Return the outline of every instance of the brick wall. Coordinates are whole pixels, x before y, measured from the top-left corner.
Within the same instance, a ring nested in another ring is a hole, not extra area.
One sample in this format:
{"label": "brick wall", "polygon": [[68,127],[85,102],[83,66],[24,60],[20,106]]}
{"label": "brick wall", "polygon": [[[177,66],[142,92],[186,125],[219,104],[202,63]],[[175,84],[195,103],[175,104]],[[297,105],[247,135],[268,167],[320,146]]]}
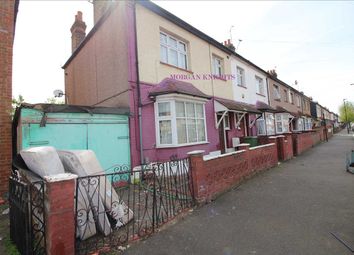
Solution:
{"label": "brick wall", "polygon": [[247,145],[244,150],[221,155],[213,158],[204,160],[203,157],[203,151],[191,152],[190,156],[191,172],[194,195],[198,203],[203,203],[212,199],[233,187],[239,183],[244,179],[253,175],[256,173],[274,166],[278,164],[277,147],[275,143],[254,147],[249,149]]}
{"label": "brick wall", "polygon": [[4,1],[0,1],[0,74],[0,195],[7,191],[8,177],[11,166],[11,142],[11,119],[10,114],[11,110],[12,88],[12,62],[14,29],[15,7],[15,0],[8,0]]}
{"label": "brick wall", "polygon": [[292,134],[293,141],[293,145],[294,155],[298,155],[312,147],[313,147],[313,139],[312,132],[307,132],[305,133],[296,133]]}

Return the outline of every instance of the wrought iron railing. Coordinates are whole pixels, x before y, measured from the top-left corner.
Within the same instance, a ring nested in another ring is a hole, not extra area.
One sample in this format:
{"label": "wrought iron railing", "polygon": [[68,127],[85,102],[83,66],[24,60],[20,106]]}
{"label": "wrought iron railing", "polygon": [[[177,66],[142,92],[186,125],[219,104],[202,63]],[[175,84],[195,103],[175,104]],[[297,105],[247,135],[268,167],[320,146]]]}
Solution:
{"label": "wrought iron railing", "polygon": [[129,242],[145,237],[155,232],[159,227],[172,219],[180,213],[194,205],[188,159],[182,159],[168,162],[145,165],[140,169],[132,171],[123,166],[116,166],[106,174],[82,177],[78,178],[76,186],[76,253],[81,254],[87,254],[92,252],[118,248],[125,245]]}
{"label": "wrought iron railing", "polygon": [[46,254],[45,247],[46,247],[45,232],[44,192],[44,181],[28,182],[20,180],[17,175],[12,175],[9,180],[9,196],[10,218],[10,237],[12,241],[16,246],[21,254],[28,255],[39,255]]}

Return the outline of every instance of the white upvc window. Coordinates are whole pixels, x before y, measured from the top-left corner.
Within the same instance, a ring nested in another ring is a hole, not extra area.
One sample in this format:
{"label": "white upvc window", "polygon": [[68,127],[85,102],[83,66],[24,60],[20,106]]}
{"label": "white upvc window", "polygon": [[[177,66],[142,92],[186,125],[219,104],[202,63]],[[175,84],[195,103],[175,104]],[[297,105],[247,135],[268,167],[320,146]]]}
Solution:
{"label": "white upvc window", "polygon": [[205,108],[204,103],[197,102],[175,98],[177,99],[160,100],[155,103],[156,130],[157,142],[157,147],[162,147],[179,146],[195,144],[207,142],[206,124],[205,115]]}
{"label": "white upvc window", "polygon": [[267,136],[268,135],[273,135],[275,134],[274,119],[274,114],[272,113],[265,113],[266,125]]}
{"label": "white upvc window", "polygon": [[304,119],[302,118],[297,118],[295,122],[295,125],[294,130],[296,131],[300,131],[304,130]]}
{"label": "white upvc window", "polygon": [[226,130],[230,130],[230,123],[229,114],[227,113],[224,117],[223,121],[224,123],[224,129]]}
{"label": "white upvc window", "polygon": [[296,103],[297,107],[298,107],[302,106],[300,104],[300,98],[297,94],[296,99]]}
{"label": "white upvc window", "polygon": [[169,64],[183,69],[187,69],[188,65],[187,64],[187,44],[184,42],[175,38],[174,37],[163,32],[160,32],[160,58],[161,62]]}
{"label": "white upvc window", "polygon": [[310,118],[305,118],[305,130],[312,130],[312,119]]}
{"label": "white upvc window", "polygon": [[256,85],[257,93],[261,95],[265,95],[265,91],[263,81],[263,79],[257,76],[255,76]]}
{"label": "white upvc window", "polygon": [[212,59],[213,65],[213,74],[219,76],[221,76],[223,73],[223,60],[220,58],[214,55],[213,55]]}
{"label": "white upvc window", "polygon": [[273,83],[274,98],[280,100],[281,98],[280,90],[279,86],[278,86],[274,84]]}
{"label": "white upvc window", "polygon": [[265,122],[263,114],[262,115],[260,118],[258,118],[256,122],[257,132],[258,135],[266,135],[266,131]]}
{"label": "white upvc window", "polygon": [[239,67],[237,67],[237,85],[239,86],[243,86],[243,87],[247,86],[245,84],[245,72],[243,68]]}
{"label": "white upvc window", "polygon": [[289,132],[289,115],[286,113],[277,113],[279,114],[275,114],[276,132],[277,133],[284,133]]}
{"label": "white upvc window", "polygon": [[289,91],[289,102],[292,104],[294,104],[294,94],[293,93]]}

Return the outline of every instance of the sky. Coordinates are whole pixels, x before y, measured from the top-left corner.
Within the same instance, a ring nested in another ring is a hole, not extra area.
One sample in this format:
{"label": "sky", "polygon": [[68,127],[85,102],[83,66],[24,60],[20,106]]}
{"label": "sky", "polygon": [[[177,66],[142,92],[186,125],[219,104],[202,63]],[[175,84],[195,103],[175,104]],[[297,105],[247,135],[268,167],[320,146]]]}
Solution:
{"label": "sky", "polygon": [[[311,97],[322,105],[328,107],[331,111],[338,112],[338,107],[345,99],[354,102],[354,86],[349,85],[354,82],[354,30],[352,26],[354,22],[354,1],[313,1],[244,1],[153,1],[221,43],[231,37],[234,43],[238,47],[237,52],[265,70],[276,69],[278,78]],[[20,3],[17,22],[14,49],[13,92],[14,96],[21,94],[27,102],[34,103],[44,102],[48,98],[52,97],[55,89],[64,89],[64,73],[61,68],[71,54],[71,35],[70,28],[74,21],[74,17],[78,10],[83,11],[83,18],[87,25],[87,34],[93,26],[93,8],[91,3],[87,1],[38,1],[22,0]],[[299,85],[294,85],[296,79]]]}

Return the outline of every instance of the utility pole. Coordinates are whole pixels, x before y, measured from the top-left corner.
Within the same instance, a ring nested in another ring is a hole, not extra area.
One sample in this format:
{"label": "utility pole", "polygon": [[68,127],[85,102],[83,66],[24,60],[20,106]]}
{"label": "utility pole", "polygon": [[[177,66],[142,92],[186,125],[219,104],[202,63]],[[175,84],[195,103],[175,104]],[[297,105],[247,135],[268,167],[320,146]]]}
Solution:
{"label": "utility pole", "polygon": [[347,131],[348,135],[349,133],[349,129],[348,122],[347,111],[346,104],[345,100],[347,99],[343,99],[344,106],[345,116]]}

